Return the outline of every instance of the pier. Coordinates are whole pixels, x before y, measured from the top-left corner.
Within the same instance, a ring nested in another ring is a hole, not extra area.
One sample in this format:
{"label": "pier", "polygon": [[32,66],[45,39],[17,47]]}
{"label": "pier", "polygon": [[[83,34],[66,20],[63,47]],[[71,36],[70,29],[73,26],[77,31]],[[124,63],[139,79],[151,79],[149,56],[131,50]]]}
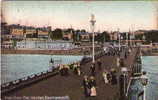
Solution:
{"label": "pier", "polygon": [[[78,76],[74,74],[70,69],[69,71],[69,75],[67,76],[61,76],[59,73],[58,69],[50,70],[26,77],[15,81],[4,84],[1,86],[2,90],[2,100],[9,100],[9,98],[17,97],[18,98],[22,98],[18,100],[28,100],[25,98],[38,97],[67,97],[67,99],[50,99],[53,100],[92,100],[90,99],[92,98],[85,98],[84,94],[84,90],[82,86],[83,76],[85,75],[89,75],[90,73],[90,67],[92,63],[92,60],[88,60],[87,62],[81,65],[81,72],[82,72],[81,76]],[[120,90],[119,77],[121,74],[121,66],[117,68],[117,57],[119,56],[111,56],[100,53],[101,54],[99,54],[95,56],[96,62],[99,58],[102,63],[102,69],[105,69],[109,71],[113,68],[115,69],[117,73],[117,77],[118,81],[116,85],[106,84],[104,84],[102,75],[102,71],[99,71],[96,65],[96,75],[95,77],[97,85],[96,87],[97,95],[96,97],[92,99],[97,100],[120,100],[121,96]],[[132,48],[132,49],[131,53],[127,56],[127,59],[123,59],[124,65],[128,69],[129,73],[129,76],[134,69],[132,69],[136,66],[135,63],[137,57],[139,52],[138,48]],[[120,54],[120,58],[124,56],[124,51],[123,50]],[[32,99],[34,100],[41,100],[39,99]],[[43,100],[48,100],[46,99],[40,99]],[[31,99],[27,99],[30,100],[32,100]]]}

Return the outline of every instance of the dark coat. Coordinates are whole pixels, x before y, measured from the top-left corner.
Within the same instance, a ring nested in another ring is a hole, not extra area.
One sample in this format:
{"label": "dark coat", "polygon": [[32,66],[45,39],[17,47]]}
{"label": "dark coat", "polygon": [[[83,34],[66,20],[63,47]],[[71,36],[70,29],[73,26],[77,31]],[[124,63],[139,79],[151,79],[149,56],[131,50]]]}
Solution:
{"label": "dark coat", "polygon": [[94,80],[90,80],[89,83],[90,87],[94,87],[92,86],[96,87],[96,81]]}
{"label": "dark coat", "polygon": [[85,97],[90,96],[90,88],[89,81],[87,80],[83,80],[83,84],[82,82],[84,89],[84,95],[87,96]]}

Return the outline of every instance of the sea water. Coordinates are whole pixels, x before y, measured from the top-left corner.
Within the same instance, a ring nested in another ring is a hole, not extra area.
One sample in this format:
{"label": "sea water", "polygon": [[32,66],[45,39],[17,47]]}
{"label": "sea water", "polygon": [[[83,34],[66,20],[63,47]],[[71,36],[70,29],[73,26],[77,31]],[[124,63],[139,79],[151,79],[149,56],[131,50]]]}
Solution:
{"label": "sea water", "polygon": [[149,80],[146,91],[146,97],[147,99],[145,100],[158,100],[158,56],[143,56],[142,59],[142,70],[147,72],[147,77],[148,75]]}
{"label": "sea water", "polygon": [[34,74],[44,71],[48,70],[50,68],[49,63],[49,62],[51,58],[58,61],[59,64],[67,64],[79,61],[81,60],[83,56],[79,56],[65,55],[38,55],[22,54],[4,54],[2,55],[1,56],[1,82],[2,84],[8,82],[18,79]]}

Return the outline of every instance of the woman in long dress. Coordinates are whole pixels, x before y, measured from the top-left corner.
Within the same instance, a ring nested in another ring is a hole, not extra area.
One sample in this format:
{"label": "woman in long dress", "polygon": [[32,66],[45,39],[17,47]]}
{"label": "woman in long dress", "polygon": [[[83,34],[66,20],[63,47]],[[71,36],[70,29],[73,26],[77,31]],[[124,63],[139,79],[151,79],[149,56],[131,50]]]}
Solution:
{"label": "woman in long dress", "polygon": [[117,62],[116,60],[117,64],[117,67],[121,66],[120,65],[120,59],[121,58],[117,57]]}
{"label": "woman in long dress", "polygon": [[103,76],[104,82],[105,84],[109,83],[108,79],[107,78],[107,72],[103,72]]}
{"label": "woman in long dress", "polygon": [[96,89],[94,86],[92,87],[91,88],[91,92],[90,96],[93,97],[97,96]]}
{"label": "woman in long dress", "polygon": [[87,97],[90,96],[91,91],[90,88],[88,76],[85,75],[83,81],[84,94],[86,98]]}

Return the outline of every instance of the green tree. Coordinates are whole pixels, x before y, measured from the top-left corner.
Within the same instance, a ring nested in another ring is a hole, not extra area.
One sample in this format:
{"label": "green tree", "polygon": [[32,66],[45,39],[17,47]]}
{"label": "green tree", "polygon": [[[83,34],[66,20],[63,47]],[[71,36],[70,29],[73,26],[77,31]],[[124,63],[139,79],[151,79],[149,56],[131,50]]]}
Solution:
{"label": "green tree", "polygon": [[95,41],[102,42],[100,43],[109,42],[110,41],[110,37],[108,33],[105,31],[103,33],[99,33],[96,37],[95,35]]}
{"label": "green tree", "polygon": [[75,38],[77,42],[81,41],[81,34],[80,36],[81,30],[76,30],[75,33]]}
{"label": "green tree", "polygon": [[56,29],[55,30],[51,32],[50,36],[52,40],[61,40],[63,37],[63,33],[61,29],[58,28]]}
{"label": "green tree", "polygon": [[83,29],[82,28],[81,33],[86,33],[86,31],[87,30]]}
{"label": "green tree", "polygon": [[110,34],[109,36],[108,32],[105,31],[102,33],[102,37],[104,37],[104,40],[107,42],[111,41],[110,40]]}
{"label": "green tree", "polygon": [[17,40],[14,39],[12,40],[13,44],[13,48],[15,48],[17,44]]}
{"label": "green tree", "polygon": [[135,34],[135,39],[138,40],[143,40],[143,34],[137,34],[136,36]]}
{"label": "green tree", "polygon": [[149,43],[152,41],[153,42],[158,42],[158,31],[156,30],[153,30],[149,31],[145,32],[144,36],[145,34],[145,38],[148,44]]}

